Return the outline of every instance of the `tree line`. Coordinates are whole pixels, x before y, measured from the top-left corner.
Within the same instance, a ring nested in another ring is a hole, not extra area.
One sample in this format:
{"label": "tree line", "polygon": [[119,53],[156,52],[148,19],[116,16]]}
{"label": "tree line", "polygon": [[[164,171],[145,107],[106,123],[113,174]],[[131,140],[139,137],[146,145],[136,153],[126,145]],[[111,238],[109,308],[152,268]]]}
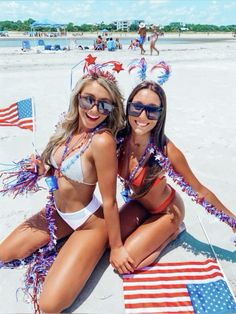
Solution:
{"label": "tree line", "polygon": [[[170,24],[160,27],[162,32],[178,32],[184,29],[188,31],[195,32],[236,32],[236,25],[223,25],[221,26],[205,24],[190,24],[174,23],[170,23]],[[88,24],[76,25],[71,22],[65,25],[65,30],[69,32],[96,32],[103,29],[107,29],[109,32],[113,32],[117,31],[116,25],[112,23],[110,24],[106,24],[103,22],[96,24]],[[28,20],[22,21],[21,20],[15,21],[0,21],[0,31],[20,31],[27,32],[31,30],[31,24],[36,21],[30,17]],[[131,24],[128,31],[133,32],[138,31],[138,23],[133,23],[135,24]],[[56,31],[56,29],[46,27],[37,28],[38,31]],[[184,24],[184,28],[182,27]],[[158,25],[158,23],[155,24]]]}

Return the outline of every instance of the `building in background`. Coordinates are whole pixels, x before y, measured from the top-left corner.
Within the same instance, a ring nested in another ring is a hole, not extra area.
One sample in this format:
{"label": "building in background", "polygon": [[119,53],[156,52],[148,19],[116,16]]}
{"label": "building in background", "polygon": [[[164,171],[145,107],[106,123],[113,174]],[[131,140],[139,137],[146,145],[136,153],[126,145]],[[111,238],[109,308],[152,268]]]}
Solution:
{"label": "building in background", "polygon": [[114,21],[113,23],[116,27],[117,30],[122,31],[130,31],[132,27],[133,26],[138,28],[139,23],[144,21],[136,20],[120,20],[118,21]]}

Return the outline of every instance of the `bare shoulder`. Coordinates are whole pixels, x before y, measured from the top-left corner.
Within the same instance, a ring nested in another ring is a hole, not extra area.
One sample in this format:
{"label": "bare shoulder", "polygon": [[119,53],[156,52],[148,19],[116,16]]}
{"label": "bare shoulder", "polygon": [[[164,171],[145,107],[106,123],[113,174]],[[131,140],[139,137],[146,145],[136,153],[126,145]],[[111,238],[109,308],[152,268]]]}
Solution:
{"label": "bare shoulder", "polygon": [[166,154],[172,163],[183,160],[184,156],[182,152],[172,141],[168,139],[167,141],[166,148]]}
{"label": "bare shoulder", "polygon": [[115,139],[111,133],[110,134],[109,130],[101,130],[93,136],[91,144],[93,148],[97,150],[97,149],[101,150],[106,149],[108,149],[112,147],[116,147],[116,143]]}

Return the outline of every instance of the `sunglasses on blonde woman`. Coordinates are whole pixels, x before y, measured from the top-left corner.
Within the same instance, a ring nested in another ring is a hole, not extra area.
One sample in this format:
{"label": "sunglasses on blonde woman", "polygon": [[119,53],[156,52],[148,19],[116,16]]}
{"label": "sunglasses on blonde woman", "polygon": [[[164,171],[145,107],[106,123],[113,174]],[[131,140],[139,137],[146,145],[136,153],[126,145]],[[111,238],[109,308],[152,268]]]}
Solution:
{"label": "sunglasses on blonde woman", "polygon": [[160,106],[150,105],[145,105],[139,102],[129,102],[128,105],[128,114],[131,116],[137,117],[145,110],[146,115],[149,120],[158,120],[160,116],[162,111],[162,107]]}
{"label": "sunglasses on blonde woman", "polygon": [[104,115],[108,115],[113,111],[114,107],[113,105],[106,100],[97,100],[92,96],[86,96],[78,95],[79,105],[82,109],[89,110],[95,105],[97,106],[97,108],[98,112]]}

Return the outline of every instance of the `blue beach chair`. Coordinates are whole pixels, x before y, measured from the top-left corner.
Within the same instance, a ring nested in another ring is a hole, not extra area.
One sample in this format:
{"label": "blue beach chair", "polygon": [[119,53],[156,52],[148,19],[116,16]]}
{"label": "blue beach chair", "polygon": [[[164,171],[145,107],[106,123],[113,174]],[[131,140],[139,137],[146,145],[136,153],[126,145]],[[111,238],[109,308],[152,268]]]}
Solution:
{"label": "blue beach chair", "polygon": [[31,48],[29,40],[23,40],[22,43],[22,51],[27,52],[25,51],[29,51]]}
{"label": "blue beach chair", "polygon": [[43,39],[39,39],[37,45],[38,43],[38,47],[39,46],[45,47],[45,43]]}

